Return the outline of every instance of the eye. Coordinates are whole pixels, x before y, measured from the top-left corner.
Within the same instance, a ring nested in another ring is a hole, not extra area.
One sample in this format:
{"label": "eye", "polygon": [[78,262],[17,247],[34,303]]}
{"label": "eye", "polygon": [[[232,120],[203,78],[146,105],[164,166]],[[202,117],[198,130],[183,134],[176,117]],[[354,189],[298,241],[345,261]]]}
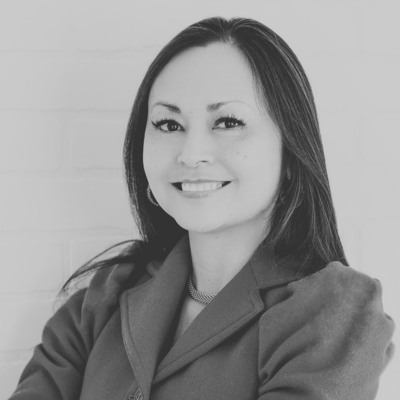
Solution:
{"label": "eye", "polygon": [[[235,117],[235,115],[229,115],[231,116],[223,117],[218,119],[215,124],[218,125],[223,123],[226,126],[221,129],[230,129],[235,128],[241,126],[245,126],[245,122],[241,119]],[[217,128],[220,129],[222,128]]]}
{"label": "eye", "polygon": [[[224,117],[220,118],[215,122],[216,129],[232,129],[238,127],[245,126],[246,124],[242,119],[238,118],[234,115]],[[181,126],[178,122],[173,119],[163,118],[165,119],[158,120],[151,123],[157,129],[163,132],[174,132],[178,131]],[[225,126],[218,128],[216,127],[221,124],[225,124]]]}
{"label": "eye", "polygon": [[[174,120],[172,119],[162,119],[151,123],[157,129],[163,132],[175,132],[180,125]],[[163,129],[161,128],[165,125],[167,128],[168,129]]]}

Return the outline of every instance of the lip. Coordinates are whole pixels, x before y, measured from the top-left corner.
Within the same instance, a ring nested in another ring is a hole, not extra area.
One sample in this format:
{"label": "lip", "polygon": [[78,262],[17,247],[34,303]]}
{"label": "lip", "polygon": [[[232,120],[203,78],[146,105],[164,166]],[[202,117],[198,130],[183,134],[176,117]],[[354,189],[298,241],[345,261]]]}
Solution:
{"label": "lip", "polygon": [[188,179],[183,179],[172,183],[174,184],[183,183],[201,183],[218,182],[230,182],[228,181],[221,180],[209,179],[198,179],[194,180]]}
{"label": "lip", "polygon": [[184,183],[188,182],[193,183],[198,182],[196,183],[205,182],[228,182],[227,184],[219,188],[212,190],[201,191],[191,192],[186,191],[186,192],[179,189],[176,185],[177,184],[172,184],[172,185],[177,192],[182,196],[186,198],[195,199],[199,199],[208,197],[218,192],[219,192],[229,185],[233,181],[219,181],[203,180],[199,180],[197,181],[183,181]]}

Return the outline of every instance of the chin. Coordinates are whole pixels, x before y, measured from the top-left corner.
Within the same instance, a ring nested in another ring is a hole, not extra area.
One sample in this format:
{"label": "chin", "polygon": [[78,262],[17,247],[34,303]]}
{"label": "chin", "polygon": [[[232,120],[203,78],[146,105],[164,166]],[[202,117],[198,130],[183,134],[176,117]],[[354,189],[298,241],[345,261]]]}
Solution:
{"label": "chin", "polygon": [[218,222],[215,218],[201,218],[200,214],[197,218],[193,218],[193,215],[186,218],[175,218],[175,220],[179,226],[188,231],[193,232],[202,233],[206,233],[216,231],[221,228],[222,224]]}

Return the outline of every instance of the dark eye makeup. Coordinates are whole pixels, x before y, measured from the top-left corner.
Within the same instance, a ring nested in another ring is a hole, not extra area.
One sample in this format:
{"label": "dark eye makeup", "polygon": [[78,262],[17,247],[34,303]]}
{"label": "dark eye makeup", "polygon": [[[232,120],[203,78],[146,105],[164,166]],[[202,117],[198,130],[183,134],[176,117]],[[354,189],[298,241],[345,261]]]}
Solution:
{"label": "dark eye makeup", "polygon": [[[175,119],[164,118],[159,120],[152,122],[152,125],[157,129],[164,132],[176,132],[180,126],[180,125]],[[243,119],[237,118],[233,113],[231,115],[217,119],[215,122],[215,126],[219,125],[219,124],[224,122],[226,124],[231,126],[225,126],[225,128],[221,128],[228,130],[239,127],[242,127],[246,125]],[[167,125],[167,130],[160,128],[164,125]],[[221,129],[220,127],[216,129]],[[175,126],[177,129],[174,129]]]}

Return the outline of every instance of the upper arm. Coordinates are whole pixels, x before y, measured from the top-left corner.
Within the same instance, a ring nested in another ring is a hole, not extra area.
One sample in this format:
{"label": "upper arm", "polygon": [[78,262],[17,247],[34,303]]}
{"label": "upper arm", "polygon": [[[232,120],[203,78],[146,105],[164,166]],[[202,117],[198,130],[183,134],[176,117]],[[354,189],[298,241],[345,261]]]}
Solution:
{"label": "upper arm", "polygon": [[83,316],[83,303],[86,291],[85,289],[76,293],[49,319],[44,328],[41,343],[35,347],[32,358],[26,366],[20,378],[18,386],[10,400],[35,399],[48,400],[64,399],[75,399],[79,398],[83,375],[92,340],[88,325],[89,321]]}
{"label": "upper arm", "polygon": [[381,297],[381,286],[378,281],[338,263],[331,263],[323,270],[298,281],[290,283],[287,287],[288,295],[286,299],[274,306],[265,313],[260,321],[260,357],[259,361],[260,383],[260,400],[297,399],[317,400],[330,399],[364,399],[374,399],[377,391],[380,376],[393,355],[394,346],[391,340],[394,329],[394,321],[383,312]]}
{"label": "upper arm", "polygon": [[23,371],[17,388],[10,400],[62,400],[75,400],[79,398],[87,361],[94,344],[117,307],[120,293],[126,282],[135,270],[135,264],[117,264],[114,266],[97,270],[87,288],[80,290],[70,297],[62,307],[49,319],[44,328],[42,338],[42,343],[35,347],[33,356]]}

